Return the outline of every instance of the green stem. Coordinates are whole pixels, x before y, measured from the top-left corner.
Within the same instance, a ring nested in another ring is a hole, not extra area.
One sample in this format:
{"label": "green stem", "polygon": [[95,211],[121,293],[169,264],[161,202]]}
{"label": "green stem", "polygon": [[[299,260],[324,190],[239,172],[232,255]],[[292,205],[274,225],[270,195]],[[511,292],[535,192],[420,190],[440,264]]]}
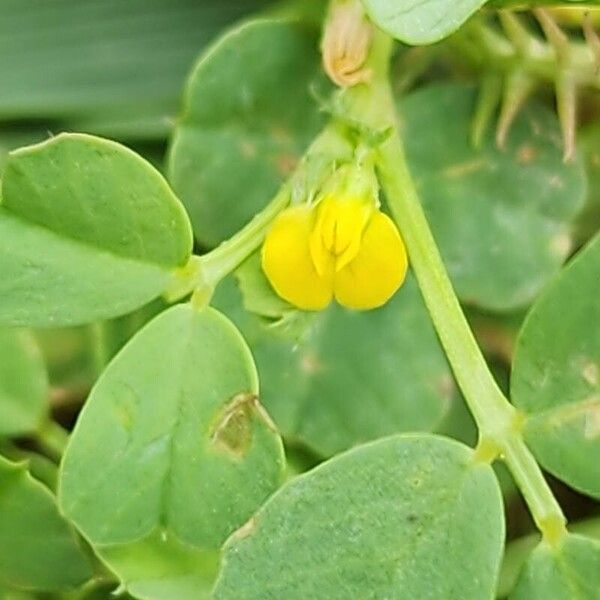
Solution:
{"label": "green stem", "polygon": [[409,170],[400,138],[394,125],[396,120],[394,103],[387,75],[390,41],[379,33],[374,43],[372,66],[376,71],[371,85],[350,92],[347,97],[348,109],[353,117],[376,129],[388,126],[393,131],[377,152],[377,165],[390,210],[406,243],[411,264],[433,322],[468,406],[478,425],[480,439],[476,457],[485,460],[491,460],[501,455],[512,472],[539,529],[551,544],[561,539],[565,531],[565,518],[542,474],[540,468],[521,438],[519,415],[497,386],[471,330],[454,291],[421,205]]}
{"label": "green stem", "polygon": [[267,206],[252,219],[249,223],[233,236],[205,255],[199,256],[193,255],[187,265],[176,273],[172,282],[164,294],[165,299],[169,302],[174,302],[194,292],[192,302],[200,308],[209,303],[215,288],[222,279],[232,272],[251,254],[259,247],[263,240],[268,227],[277,214],[290,202],[289,186],[284,185]]}
{"label": "green stem", "polygon": [[553,542],[562,537],[565,519],[535,460],[520,437],[516,411],[503,395],[491,374],[457,299],[424,214],[407,166],[399,137],[394,133],[380,149],[378,163],[382,182],[392,214],[405,240],[413,269],[432,319],[466,401],[479,427],[481,452],[492,459],[497,452],[503,456],[526,500],[538,527],[549,541]]}
{"label": "green stem", "polygon": [[232,237],[207,254],[200,257],[198,263],[206,281],[214,285],[234,270],[251,254],[259,247],[264,238],[266,231],[275,217],[285,208],[290,201],[291,196],[289,185],[284,185],[266,207],[251,220],[248,224]]}
{"label": "green stem", "polygon": [[232,272],[262,244],[265,235],[273,220],[289,203],[299,199],[304,201],[309,189],[316,188],[325,175],[332,170],[332,165],[341,157],[346,158],[352,147],[334,123],[327,127],[315,139],[295,172],[264,209],[254,216],[252,220],[233,236],[205,255],[192,257],[188,264],[176,274],[171,285],[164,295],[168,302],[173,302],[193,292],[193,303],[200,307],[204,306],[209,302],[215,288],[222,279]]}
{"label": "green stem", "polygon": [[43,450],[56,462],[60,461],[68,443],[69,437],[69,433],[53,420],[48,419],[35,434],[35,438]]}
{"label": "green stem", "polygon": [[94,369],[96,376],[99,376],[104,370],[111,358],[108,336],[107,323],[102,321],[101,321],[90,324],[90,334],[92,346],[92,354]]}
{"label": "green stem", "polygon": [[482,436],[494,440],[501,437],[512,428],[515,411],[504,399],[482,355],[460,306],[440,257],[438,250],[422,209],[408,170],[398,135],[394,134],[380,149],[378,163],[382,182],[392,214],[403,236],[409,252],[411,264],[419,282],[422,293],[460,387],[479,426]]}

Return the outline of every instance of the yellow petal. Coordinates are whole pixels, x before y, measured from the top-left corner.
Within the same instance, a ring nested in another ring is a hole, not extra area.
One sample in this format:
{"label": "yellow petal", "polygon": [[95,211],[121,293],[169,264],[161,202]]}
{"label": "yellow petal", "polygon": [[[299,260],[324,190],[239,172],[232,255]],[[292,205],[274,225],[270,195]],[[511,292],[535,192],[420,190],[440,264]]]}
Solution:
{"label": "yellow petal", "polygon": [[323,277],[330,268],[334,259],[331,253],[324,243],[325,232],[327,228],[332,226],[328,210],[323,210],[323,206],[321,202],[316,210],[316,218],[309,237],[309,249],[313,263],[319,276]]}
{"label": "yellow petal", "polygon": [[309,206],[299,206],[286,209],[274,220],[272,227],[266,236],[262,251],[262,267],[273,288],[283,298],[299,308],[306,310],[321,310],[331,302],[333,295],[333,261],[330,261],[330,266],[322,276],[318,274],[311,258],[309,246],[309,239],[314,221],[314,214]]}
{"label": "yellow petal", "polygon": [[340,270],[352,260],[358,253],[364,228],[374,209],[372,204],[361,199],[326,197],[319,203],[317,218],[310,240],[311,255],[319,273],[323,273],[330,255],[334,255],[336,259],[336,270]]}
{"label": "yellow petal", "polygon": [[335,274],[334,285],[334,293],[337,301],[348,308],[360,310],[368,310],[385,304],[397,290],[405,278],[407,267],[407,257],[403,242],[392,220],[386,215],[378,211],[373,214],[366,227],[358,254],[347,266]]}

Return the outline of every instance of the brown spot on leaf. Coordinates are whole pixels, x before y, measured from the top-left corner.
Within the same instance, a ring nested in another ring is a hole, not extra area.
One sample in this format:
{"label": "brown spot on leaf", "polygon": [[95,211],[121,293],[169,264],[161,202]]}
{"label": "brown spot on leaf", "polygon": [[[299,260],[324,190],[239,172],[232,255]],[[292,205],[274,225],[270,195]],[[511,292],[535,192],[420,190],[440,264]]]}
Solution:
{"label": "brown spot on leaf", "polygon": [[294,138],[291,133],[286,127],[279,125],[274,125],[270,130],[270,134],[273,139],[274,140],[279,143],[292,143]]}
{"label": "brown spot on leaf", "polygon": [[235,396],[222,412],[211,434],[211,442],[215,448],[240,460],[248,451],[252,441],[252,421],[253,405],[257,398],[256,394],[243,393]]}
{"label": "brown spot on leaf", "polygon": [[246,455],[252,443],[254,419],[258,417],[270,430],[277,431],[275,426],[260,403],[256,394],[250,393],[240,393],[235,396],[224,408],[218,417],[210,435],[211,442],[214,448],[229,455],[234,458],[240,460]]}
{"label": "brown spot on leaf", "polygon": [[423,479],[416,475],[409,479],[409,485],[415,489],[420,488],[423,484]]}

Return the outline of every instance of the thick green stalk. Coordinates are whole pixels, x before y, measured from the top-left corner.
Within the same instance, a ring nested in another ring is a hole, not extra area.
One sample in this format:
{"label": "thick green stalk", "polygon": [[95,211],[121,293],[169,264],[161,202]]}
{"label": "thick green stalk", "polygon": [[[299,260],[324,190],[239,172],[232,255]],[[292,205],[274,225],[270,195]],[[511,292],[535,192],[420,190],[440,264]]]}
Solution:
{"label": "thick green stalk", "polygon": [[35,438],[38,443],[45,452],[56,462],[60,461],[68,443],[69,437],[69,433],[57,423],[51,419],[47,419],[36,433]]}
{"label": "thick green stalk", "polygon": [[549,542],[554,543],[561,539],[565,531],[565,519],[535,460],[521,437],[519,415],[497,386],[471,330],[457,298],[424,213],[407,164],[402,144],[395,126],[396,120],[394,103],[388,79],[388,59],[390,51],[390,40],[378,32],[375,40],[370,64],[375,74],[369,86],[359,86],[346,94],[345,102],[351,117],[375,129],[390,128],[390,136],[378,147],[376,160],[382,185],[393,217],[406,243],[411,265],[433,322],[468,406],[478,424],[480,439],[475,458],[489,461],[499,456],[505,460],[526,500],[538,527]]}

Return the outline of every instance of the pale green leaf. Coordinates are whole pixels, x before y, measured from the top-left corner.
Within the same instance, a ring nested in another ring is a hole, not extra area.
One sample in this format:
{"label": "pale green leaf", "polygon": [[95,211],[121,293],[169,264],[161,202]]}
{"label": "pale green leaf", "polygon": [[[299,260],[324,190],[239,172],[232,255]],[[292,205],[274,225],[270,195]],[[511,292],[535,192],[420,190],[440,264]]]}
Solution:
{"label": "pale green leaf", "polygon": [[395,38],[408,44],[417,45],[430,44],[438,41],[446,37],[455,31],[478,9],[485,4],[486,0],[362,0],[369,15],[375,24]]}
{"label": "pale green leaf", "polygon": [[248,523],[231,537],[225,547],[222,569],[215,590],[216,600],[280,600],[346,600],[350,598],[401,600],[484,600],[493,596],[504,544],[503,501],[490,465],[474,462],[472,451],[458,442],[430,435],[406,435],[380,440],[351,450],[290,481],[269,500]]}
{"label": "pale green leaf", "polygon": [[284,465],[281,440],[257,399],[258,385],[255,367],[244,341],[229,321],[212,309],[199,310],[189,305],[178,305],[161,314],[140,331],[113,360],[95,386],[79,418],[62,463],[60,505],[130,590],[145,589],[143,598],[191,598],[190,581],[201,581],[219,546],[231,532],[242,524],[280,483]]}
{"label": "pale green leaf", "polygon": [[11,154],[5,168],[2,183],[2,204],[0,208],[0,323],[42,326],[76,324],[119,315],[137,308],[160,294],[168,284],[174,270],[186,263],[192,248],[191,229],[183,208],[160,174],[137,154],[113,142],[81,134],[62,134],[41,144],[21,149]]}
{"label": "pale green leaf", "polygon": [[578,535],[569,534],[557,547],[552,547],[542,541],[526,561],[515,588],[508,598],[511,600],[597,600],[600,596],[600,541]]}
{"label": "pale green leaf", "polygon": [[600,461],[593,459],[600,455],[600,326],[600,235],[597,235],[568,265],[544,292],[529,314],[520,333],[512,369],[511,388],[513,403],[525,413],[524,433],[527,441],[544,467],[576,489],[596,497],[600,497]]}

